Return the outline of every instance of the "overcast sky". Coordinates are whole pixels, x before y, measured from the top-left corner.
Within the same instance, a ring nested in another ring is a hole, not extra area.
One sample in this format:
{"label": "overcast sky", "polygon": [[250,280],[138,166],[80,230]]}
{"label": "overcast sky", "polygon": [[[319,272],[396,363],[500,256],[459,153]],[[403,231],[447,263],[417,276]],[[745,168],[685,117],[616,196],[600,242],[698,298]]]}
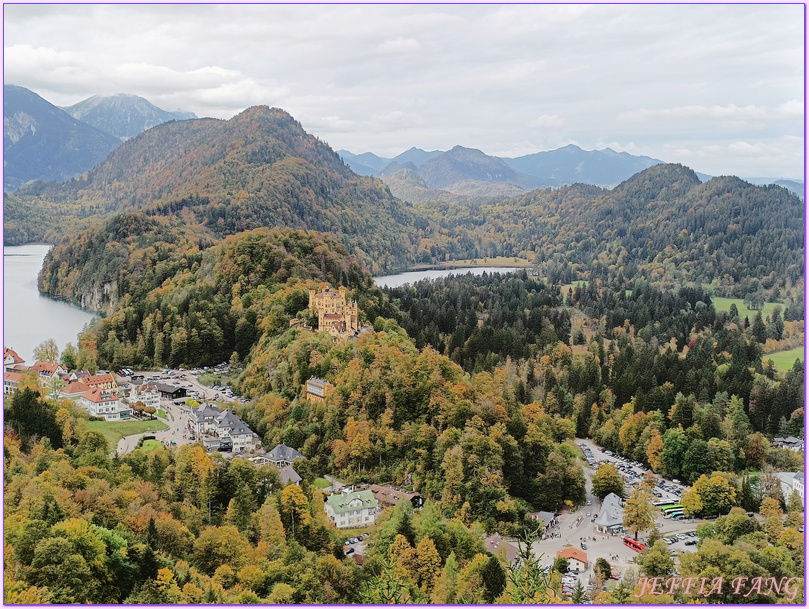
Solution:
{"label": "overcast sky", "polygon": [[226,119],[254,104],[285,108],[310,132],[339,149],[391,157],[411,147],[445,150],[458,144],[500,156],[518,156],[575,143],[585,149],[613,149],[685,164],[705,174],[804,178],[804,5],[578,5],[436,6],[154,5],[4,5],[4,83],[27,87],[58,106],[70,105],[95,94],[129,93],[141,95],[161,108]]}

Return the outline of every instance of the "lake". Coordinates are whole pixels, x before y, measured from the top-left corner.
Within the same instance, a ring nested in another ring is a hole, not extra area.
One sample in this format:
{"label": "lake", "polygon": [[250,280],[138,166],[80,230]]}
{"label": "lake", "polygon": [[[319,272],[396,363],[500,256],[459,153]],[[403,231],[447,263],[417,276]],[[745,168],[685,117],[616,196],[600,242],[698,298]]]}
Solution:
{"label": "lake", "polygon": [[51,245],[4,246],[3,285],[3,334],[4,346],[14,349],[29,365],[34,362],[33,351],[35,347],[50,338],[55,340],[61,352],[67,343],[71,342],[78,347],[77,336],[93,318],[93,314],[78,307],[40,295],[37,286],[37,277],[45,256]]}
{"label": "lake", "polygon": [[427,270],[406,272],[392,275],[375,277],[374,282],[378,287],[385,288],[385,287],[392,288],[401,286],[408,283],[412,284],[424,279],[434,279],[451,275],[463,275],[467,274],[480,275],[484,273],[510,273],[521,269],[513,267],[470,267],[468,268]]}

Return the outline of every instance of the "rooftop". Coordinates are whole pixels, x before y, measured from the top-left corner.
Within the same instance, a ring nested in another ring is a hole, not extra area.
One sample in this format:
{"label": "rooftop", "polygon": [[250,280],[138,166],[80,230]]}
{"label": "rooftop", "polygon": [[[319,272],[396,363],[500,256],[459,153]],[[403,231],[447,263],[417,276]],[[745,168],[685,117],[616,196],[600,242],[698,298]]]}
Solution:
{"label": "rooftop", "polygon": [[[328,497],[326,502],[336,514],[344,513],[354,510],[365,508],[376,508],[378,503],[370,490],[363,490],[344,494],[342,493],[336,493]],[[356,502],[356,506],[351,504]]]}

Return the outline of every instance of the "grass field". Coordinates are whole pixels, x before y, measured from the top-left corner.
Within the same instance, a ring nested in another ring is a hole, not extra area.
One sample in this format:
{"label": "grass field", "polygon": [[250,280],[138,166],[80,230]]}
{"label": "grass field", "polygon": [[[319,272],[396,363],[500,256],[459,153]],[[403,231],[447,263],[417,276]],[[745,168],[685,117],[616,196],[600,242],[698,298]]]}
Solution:
{"label": "grass field", "polygon": [[[717,297],[713,297],[712,300],[716,311],[729,311],[731,304],[735,303],[738,309],[739,315],[742,320],[747,316],[752,323],[757,311],[748,309],[744,304],[743,299],[737,299]],[[776,306],[781,306],[783,312],[784,306],[777,303],[765,303],[762,311],[762,316],[765,317],[772,314],[773,310]]]}
{"label": "grass field", "polygon": [[163,444],[156,440],[145,440],[140,450],[143,452],[151,452],[157,449],[163,449]]}
{"label": "grass field", "polygon": [[527,268],[532,266],[531,262],[526,259],[515,257],[501,257],[485,257],[462,260],[449,261],[441,263],[438,266],[445,268],[485,267],[512,267]]}
{"label": "grass field", "polygon": [[763,355],[762,360],[767,359],[771,359],[777,368],[782,371],[787,371],[791,369],[796,359],[799,359],[802,363],[804,360],[804,347],[800,346],[789,350],[775,352]]}
{"label": "grass field", "polygon": [[313,485],[314,485],[322,489],[329,488],[330,484],[326,479],[322,478],[317,478],[313,481]]}
{"label": "grass field", "polygon": [[131,435],[151,431],[159,431],[169,428],[166,424],[157,420],[150,421],[117,421],[113,422],[97,421],[89,421],[88,426],[89,430],[101,432],[107,440],[110,449],[113,450],[117,447],[119,440],[125,435]]}

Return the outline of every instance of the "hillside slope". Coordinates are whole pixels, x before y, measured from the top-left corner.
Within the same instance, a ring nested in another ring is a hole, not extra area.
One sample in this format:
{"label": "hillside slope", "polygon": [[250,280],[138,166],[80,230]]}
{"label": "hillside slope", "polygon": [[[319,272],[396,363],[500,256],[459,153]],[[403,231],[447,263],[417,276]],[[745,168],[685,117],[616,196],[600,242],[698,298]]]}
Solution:
{"label": "hillside slope", "polygon": [[306,133],[298,122],[282,110],[255,106],[228,120],[203,119],[162,124],[126,142],[84,178],[63,185],[35,184],[18,194],[58,206],[84,206],[103,216],[112,213],[140,210],[151,216],[181,217],[184,223],[217,240],[252,228],[281,226],[331,232],[374,271],[407,266],[415,244],[415,217],[409,205],[395,199],[381,180],[356,176],[325,143]]}

